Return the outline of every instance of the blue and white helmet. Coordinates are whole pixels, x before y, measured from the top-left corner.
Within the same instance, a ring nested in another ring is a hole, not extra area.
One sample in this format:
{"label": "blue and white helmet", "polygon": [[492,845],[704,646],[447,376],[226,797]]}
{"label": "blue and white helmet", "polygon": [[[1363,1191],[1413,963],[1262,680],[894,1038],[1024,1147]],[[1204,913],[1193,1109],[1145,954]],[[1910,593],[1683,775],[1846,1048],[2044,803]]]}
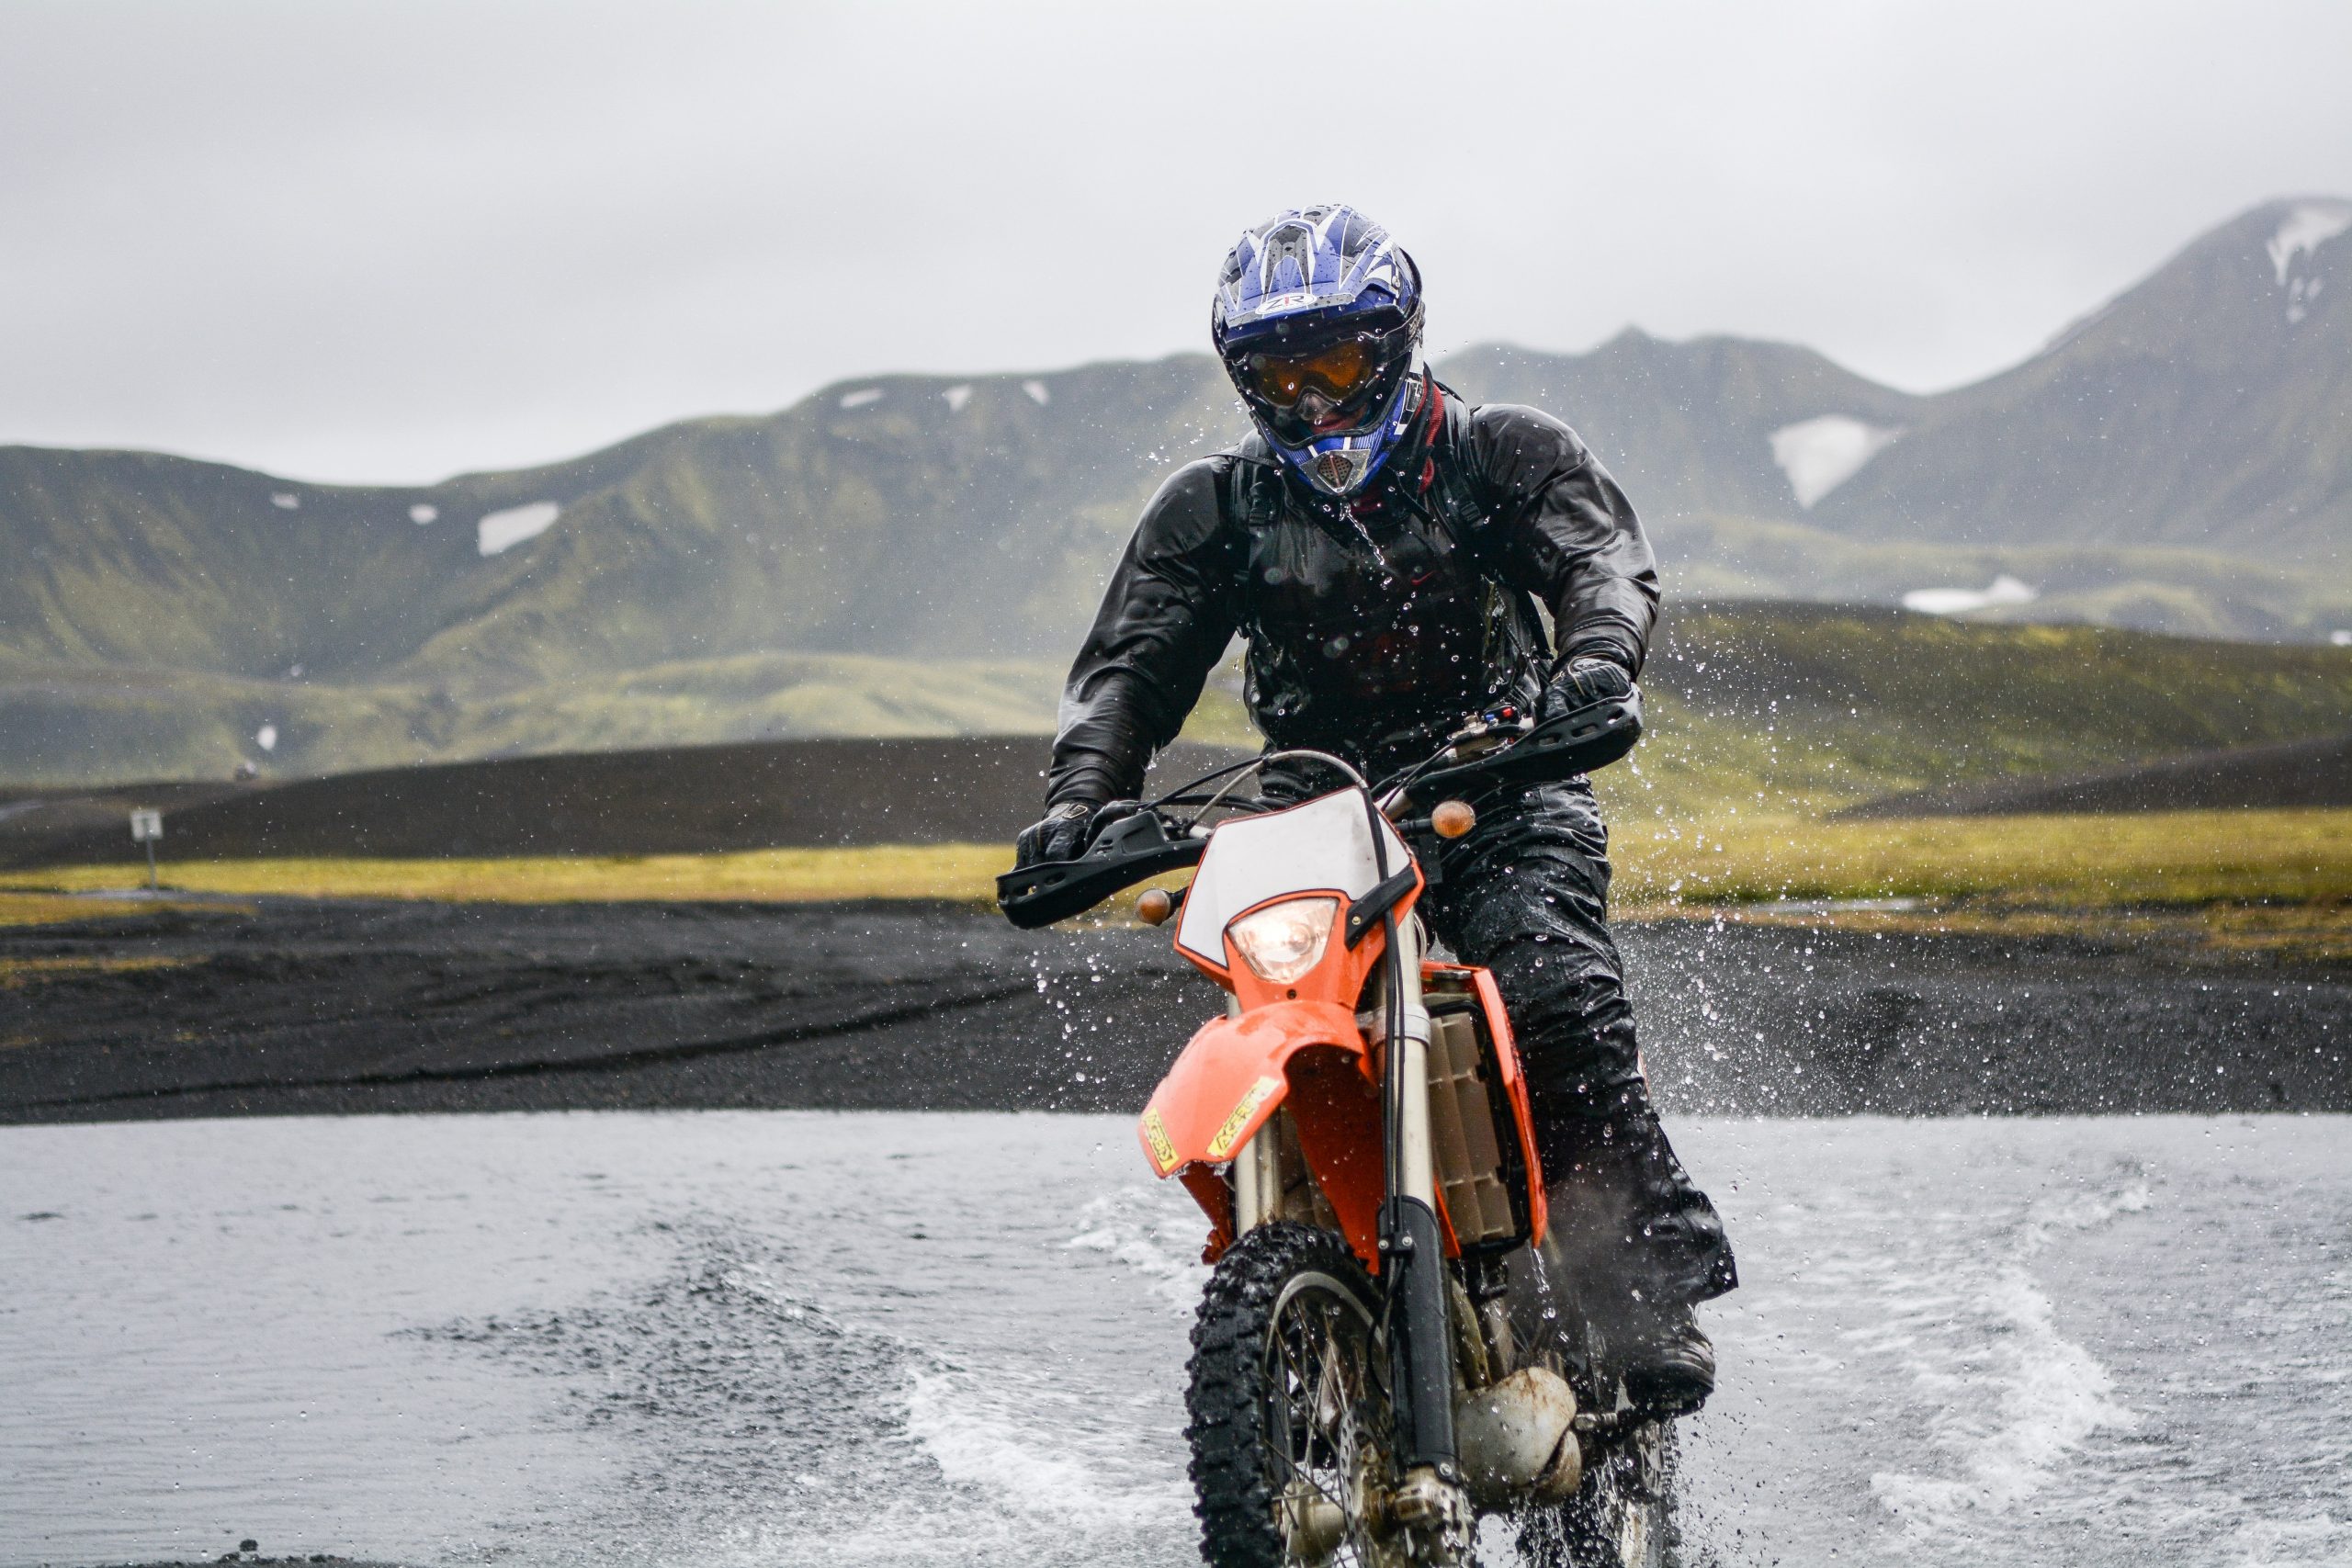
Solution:
{"label": "blue and white helmet", "polygon": [[1335,497],[1352,496],[1372,479],[1408,428],[1417,407],[1412,372],[1424,317],[1419,269],[1382,227],[1351,207],[1332,205],[1289,210],[1246,231],[1225,260],[1213,305],[1212,338],[1234,384],[1268,444],[1319,492]]}

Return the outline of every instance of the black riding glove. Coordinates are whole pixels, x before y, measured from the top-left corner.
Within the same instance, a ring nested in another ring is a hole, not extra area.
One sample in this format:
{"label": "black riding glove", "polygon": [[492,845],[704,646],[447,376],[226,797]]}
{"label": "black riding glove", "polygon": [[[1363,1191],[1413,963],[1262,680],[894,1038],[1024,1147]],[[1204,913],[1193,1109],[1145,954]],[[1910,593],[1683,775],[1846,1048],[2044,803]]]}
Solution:
{"label": "black riding glove", "polygon": [[1016,840],[1016,869],[1024,869],[1035,863],[1075,860],[1084,853],[1097,831],[1140,810],[1140,802],[1131,799],[1102,803],[1071,800],[1052,807],[1041,820],[1022,831]]}
{"label": "black riding glove", "polygon": [[1016,840],[1016,869],[1024,869],[1035,863],[1063,862],[1079,858],[1088,843],[1098,803],[1070,800],[1051,807],[1043,818],[1021,831]]}
{"label": "black riding glove", "polygon": [[1580,656],[1569,658],[1555,671],[1539,703],[1538,722],[1546,722],[1591,705],[1625,696],[1634,687],[1633,676],[1616,660],[1600,656]]}

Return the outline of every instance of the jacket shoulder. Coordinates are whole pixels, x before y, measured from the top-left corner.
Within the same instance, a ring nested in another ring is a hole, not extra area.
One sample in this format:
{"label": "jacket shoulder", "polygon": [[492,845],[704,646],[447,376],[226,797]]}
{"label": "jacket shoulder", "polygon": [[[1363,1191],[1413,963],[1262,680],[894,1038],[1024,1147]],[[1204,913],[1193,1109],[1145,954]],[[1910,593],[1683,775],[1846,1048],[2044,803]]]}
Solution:
{"label": "jacket shoulder", "polygon": [[1498,403],[1476,405],[1465,414],[1465,439],[1480,469],[1495,479],[1558,479],[1589,463],[1590,453],[1575,430],[1563,421],[1541,410],[1527,405]]}
{"label": "jacket shoulder", "polygon": [[1146,504],[1137,527],[1137,540],[1164,547],[1187,548],[1207,542],[1220,531],[1227,479],[1236,458],[1230,454],[1220,453],[1188,462],[1165,478]]}

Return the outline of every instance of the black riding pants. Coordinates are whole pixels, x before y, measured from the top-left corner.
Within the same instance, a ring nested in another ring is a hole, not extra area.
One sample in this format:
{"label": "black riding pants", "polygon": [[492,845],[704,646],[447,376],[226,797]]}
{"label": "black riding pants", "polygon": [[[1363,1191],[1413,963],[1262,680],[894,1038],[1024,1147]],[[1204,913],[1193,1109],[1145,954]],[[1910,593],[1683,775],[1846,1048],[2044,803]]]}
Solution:
{"label": "black riding pants", "polygon": [[1733,1255],[1715,1210],[1676,1157],[1650,1101],[1618,953],[1606,925],[1607,833],[1590,788],[1580,782],[1536,786],[1482,800],[1473,831],[1443,850],[1440,880],[1420,905],[1434,931],[1464,962],[1491,968],[1510,1012],[1528,1084],[1555,1234],[1568,1253],[1605,1291],[1613,1286],[1631,1303],[1690,1303],[1722,1294],[1737,1284]]}

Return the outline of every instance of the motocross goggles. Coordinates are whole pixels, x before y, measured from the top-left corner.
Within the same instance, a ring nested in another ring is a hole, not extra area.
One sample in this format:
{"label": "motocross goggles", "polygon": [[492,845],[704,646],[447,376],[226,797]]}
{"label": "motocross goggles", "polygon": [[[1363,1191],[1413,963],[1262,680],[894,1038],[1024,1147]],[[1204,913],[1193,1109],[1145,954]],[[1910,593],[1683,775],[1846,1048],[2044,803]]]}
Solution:
{"label": "motocross goggles", "polygon": [[1360,434],[1381,419],[1412,358],[1415,335],[1408,322],[1398,321],[1377,327],[1356,323],[1321,333],[1257,334],[1227,350],[1227,362],[1235,386],[1277,441],[1295,447],[1330,435]]}
{"label": "motocross goggles", "polygon": [[1272,408],[1294,408],[1310,387],[1334,405],[1345,403],[1370,386],[1376,370],[1371,345],[1359,337],[1346,339],[1298,355],[1262,352],[1246,355],[1243,365],[1254,389]]}

